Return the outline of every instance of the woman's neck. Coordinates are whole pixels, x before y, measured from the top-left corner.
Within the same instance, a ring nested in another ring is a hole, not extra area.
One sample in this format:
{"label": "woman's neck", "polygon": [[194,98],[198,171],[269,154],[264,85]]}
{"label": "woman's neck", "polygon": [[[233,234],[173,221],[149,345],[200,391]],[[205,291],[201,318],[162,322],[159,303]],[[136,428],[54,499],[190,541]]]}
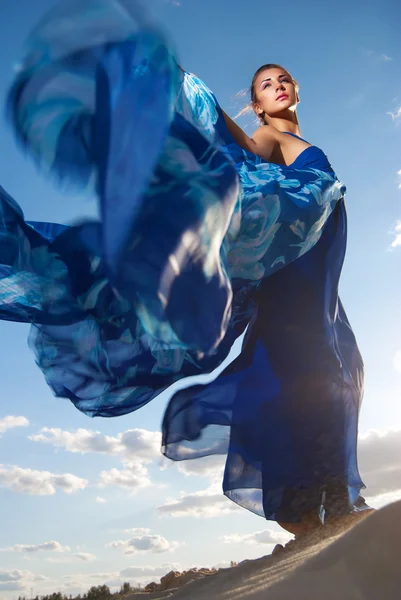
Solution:
{"label": "woman's neck", "polygon": [[295,113],[291,113],[287,118],[287,116],[283,117],[268,117],[268,124],[272,126],[281,132],[286,132],[294,134],[300,137],[300,129],[298,121],[297,114]]}

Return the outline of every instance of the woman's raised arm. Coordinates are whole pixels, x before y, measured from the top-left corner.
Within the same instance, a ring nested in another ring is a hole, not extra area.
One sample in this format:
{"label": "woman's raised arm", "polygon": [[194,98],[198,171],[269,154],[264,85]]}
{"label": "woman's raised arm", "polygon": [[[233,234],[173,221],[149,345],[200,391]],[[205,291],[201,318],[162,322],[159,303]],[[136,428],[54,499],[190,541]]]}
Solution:
{"label": "woman's raised arm", "polygon": [[[276,146],[278,142],[274,129],[270,127],[261,127],[255,131],[252,137],[250,137],[222,110],[226,126],[236,143],[242,148],[261,157],[265,161],[269,162]],[[185,72],[181,65],[178,65],[181,70]]]}
{"label": "woman's raised arm", "polygon": [[274,150],[278,142],[274,129],[266,126],[260,128],[255,131],[252,137],[250,137],[222,110],[226,125],[229,131],[237,144],[244,149],[257,155],[267,162],[270,161]]}

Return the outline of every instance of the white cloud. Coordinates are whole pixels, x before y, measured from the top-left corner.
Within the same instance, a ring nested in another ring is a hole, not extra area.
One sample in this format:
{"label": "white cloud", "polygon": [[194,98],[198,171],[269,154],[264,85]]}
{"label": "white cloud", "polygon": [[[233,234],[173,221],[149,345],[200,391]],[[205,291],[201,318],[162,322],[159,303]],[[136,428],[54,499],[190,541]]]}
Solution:
{"label": "white cloud", "polygon": [[128,546],[127,545],[129,540],[119,540],[108,543],[105,547],[107,548],[111,548],[115,549]]}
{"label": "white cloud", "polygon": [[75,453],[99,453],[119,457],[122,461],[137,462],[150,462],[160,455],[161,436],[160,432],[153,432],[142,429],[135,429],[127,430],[115,436],[108,436],[98,432],[81,428],[75,431],[70,432],[57,428],[43,428],[39,433],[28,437],[33,441],[47,444]]}
{"label": "white cloud", "polygon": [[46,578],[40,575],[36,575],[28,571],[18,570],[16,569],[7,571],[0,569],[0,591],[18,591],[26,589],[28,586],[33,584],[33,582],[45,580]]}
{"label": "white cloud", "polygon": [[0,549],[2,551],[6,551],[22,553],[27,553],[31,554],[43,551],[58,552],[67,552],[71,549],[67,546],[62,546],[59,542],[55,541],[49,541],[40,544],[34,545],[29,545],[17,544],[13,546],[6,548]]}
{"label": "white cloud", "polygon": [[106,503],[106,499],[102,497],[98,497],[100,496],[96,497],[95,502],[99,504],[103,504]]}
{"label": "white cloud", "polygon": [[176,564],[167,563],[157,567],[151,566],[139,566],[129,567],[125,569],[120,572],[120,577],[124,578],[133,579],[139,580],[145,578],[159,578],[163,576],[167,573],[172,570],[180,570],[180,566]]}
{"label": "white cloud", "polygon": [[81,553],[75,553],[74,556],[85,562],[93,561],[97,558],[96,557],[94,554],[79,552]]}
{"label": "white cloud", "polygon": [[151,530],[147,528],[132,528],[130,529],[125,529],[124,532],[130,535],[135,536],[145,535],[151,532]]}
{"label": "white cloud", "polygon": [[63,557],[52,557],[46,558],[46,561],[53,564],[64,564],[62,565],[69,564],[75,564],[78,562],[75,556],[71,554],[70,555],[66,555]]}
{"label": "white cloud", "polygon": [[401,106],[399,106],[396,110],[395,112],[388,111],[386,114],[388,114],[392,119],[394,121],[398,122],[401,118]]}
{"label": "white cloud", "polygon": [[[93,573],[87,576],[93,579],[99,579],[105,581],[106,579],[110,579],[118,576],[118,572],[96,572],[98,573]],[[73,579],[77,576],[64,576],[63,579],[66,580]]]}
{"label": "white cloud", "polygon": [[179,546],[179,542],[170,542],[162,536],[155,534],[148,533],[148,529],[146,533],[140,533],[128,540],[119,540],[111,542],[105,546],[111,548],[123,548],[126,555],[132,554],[149,553],[156,553],[156,554],[173,551]]}
{"label": "white cloud", "polygon": [[64,492],[69,494],[74,493],[85,488],[88,484],[88,481],[71,474],[66,474],[59,475],[52,474],[52,479],[55,486],[61,488]]}
{"label": "white cloud", "polygon": [[107,471],[102,471],[99,475],[99,481],[98,485],[101,487],[108,487],[106,486],[119,487],[125,489],[129,489],[132,493],[136,493],[139,490],[152,485],[147,468],[140,464],[133,463],[131,464],[127,464],[125,469],[121,470],[116,468],[111,469]]}
{"label": "white cloud", "polygon": [[[130,490],[134,493],[152,484],[145,464],[152,461],[160,456],[161,433],[140,429],[133,429],[127,430],[115,436],[108,436],[98,432],[81,428],[74,431],[65,431],[59,428],[43,428],[39,433],[29,437],[32,441],[51,445],[56,448],[60,448],[73,453],[95,453],[118,457],[123,462],[125,469],[114,468],[100,473],[98,483],[100,487],[112,486]],[[97,497],[96,502],[101,503],[105,502],[104,498]]]}
{"label": "white cloud", "polygon": [[365,56],[370,58],[377,62],[388,62],[393,60],[393,58],[388,55],[387,54],[378,52],[371,49],[366,49],[362,52]]}
{"label": "white cloud", "polygon": [[289,541],[292,535],[284,532],[268,530],[264,530],[250,534],[238,535],[240,534],[232,534],[218,538],[224,543],[228,544],[235,543],[243,543],[255,545],[256,544],[269,544],[274,545],[279,543],[283,544]]}
{"label": "white cloud", "polygon": [[222,455],[213,455],[200,458],[177,462],[177,467],[180,472],[187,476],[191,476],[191,475],[207,477],[212,480],[221,480],[223,475],[226,460],[226,456]]}
{"label": "white cloud", "polygon": [[0,434],[10,429],[29,426],[29,422],[28,419],[22,416],[11,416],[11,415],[0,419]]}
{"label": "white cloud", "polygon": [[182,493],[178,499],[169,500],[165,504],[158,507],[158,511],[163,515],[167,515],[175,517],[182,517],[191,516],[207,518],[219,516],[224,514],[228,514],[239,509],[237,505],[225,497],[222,492],[218,490],[214,485],[207,489],[189,494]]}
{"label": "white cloud", "polygon": [[401,430],[393,430],[381,432],[372,430],[360,436],[358,450],[359,462],[359,466],[362,478],[367,485],[367,489],[364,493],[368,499],[390,494],[393,495],[401,492]]}
{"label": "white cloud", "polygon": [[77,561],[70,555],[65,555],[64,557],[60,558],[54,557],[50,557],[46,558],[46,561],[53,564],[67,564],[76,563]]}
{"label": "white cloud", "polygon": [[27,571],[16,570],[8,571],[0,570],[0,582],[15,581],[19,581],[30,576],[31,574]]}
{"label": "white cloud", "polygon": [[401,221],[398,221],[392,231],[390,231],[390,234],[394,236],[394,238],[391,244],[390,248],[395,248],[399,246],[401,246]]}
{"label": "white cloud", "polygon": [[56,474],[46,471],[41,471],[15,466],[6,466],[0,464],[0,487],[4,487],[18,493],[24,493],[32,495],[54,495],[58,487],[68,494],[74,493],[87,487],[88,481],[71,474]]}
{"label": "white cloud", "polygon": [[77,552],[65,555],[63,557],[57,558],[55,557],[47,558],[47,562],[55,564],[76,564],[78,559],[85,562],[91,562],[97,559],[96,555],[90,553],[84,552]]}

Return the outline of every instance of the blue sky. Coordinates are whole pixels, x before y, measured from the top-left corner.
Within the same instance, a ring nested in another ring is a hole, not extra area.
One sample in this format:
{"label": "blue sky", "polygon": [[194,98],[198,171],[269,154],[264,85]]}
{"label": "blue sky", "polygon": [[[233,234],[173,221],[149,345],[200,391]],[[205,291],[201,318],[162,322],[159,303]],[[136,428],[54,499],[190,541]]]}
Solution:
{"label": "blue sky", "polygon": [[[301,87],[300,121],[303,138],[324,149],[338,174],[348,187],[349,241],[340,292],[358,340],[366,365],[366,393],[360,421],[360,458],[362,475],[369,485],[367,493],[375,507],[401,495],[401,329],[399,315],[400,294],[401,220],[401,44],[399,40],[400,4],[394,0],[307,2],[269,3],[261,0],[245,3],[238,0],[148,0],[152,11],[175,41],[182,65],[206,81],[228,113],[234,116],[247,100],[238,93],[248,87],[254,70],[265,62],[280,62],[296,77]],[[178,466],[162,463],[159,454],[159,427],[167,397],[160,398],[140,412],[115,420],[89,420],[64,400],[52,398],[26,344],[26,326],[0,322],[1,353],[0,440],[0,598],[7,600],[32,587],[37,594],[57,588],[74,592],[105,582],[115,586],[124,581],[149,581],[164,573],[172,563],[179,568],[216,564],[267,554],[280,536],[277,527],[235,507],[221,496],[218,460]],[[93,201],[64,195],[42,178],[18,150],[5,120],[0,125],[0,183],[21,203],[27,218],[65,222],[93,211]],[[15,0],[0,3],[0,98],[4,98],[28,31],[54,2],[50,0]],[[249,134],[253,129],[251,117],[238,120]]]}

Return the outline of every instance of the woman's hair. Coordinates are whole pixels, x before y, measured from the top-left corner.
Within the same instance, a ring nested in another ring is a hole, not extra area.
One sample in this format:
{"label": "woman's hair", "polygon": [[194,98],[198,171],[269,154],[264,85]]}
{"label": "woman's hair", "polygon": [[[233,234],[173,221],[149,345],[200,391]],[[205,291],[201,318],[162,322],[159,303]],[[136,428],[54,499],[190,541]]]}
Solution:
{"label": "woman's hair", "polygon": [[[255,88],[255,83],[257,78],[262,72],[266,70],[275,68],[283,70],[291,79],[295,84],[297,93],[299,88],[298,84],[291,75],[285,68],[278,64],[272,63],[267,64],[263,65],[257,69],[253,76],[251,86],[249,92],[251,97],[251,101],[237,114],[235,118],[237,118],[249,112],[254,111],[254,106],[257,101],[257,96]],[[261,125],[266,125],[265,121],[263,116],[257,115],[258,120]]]}

